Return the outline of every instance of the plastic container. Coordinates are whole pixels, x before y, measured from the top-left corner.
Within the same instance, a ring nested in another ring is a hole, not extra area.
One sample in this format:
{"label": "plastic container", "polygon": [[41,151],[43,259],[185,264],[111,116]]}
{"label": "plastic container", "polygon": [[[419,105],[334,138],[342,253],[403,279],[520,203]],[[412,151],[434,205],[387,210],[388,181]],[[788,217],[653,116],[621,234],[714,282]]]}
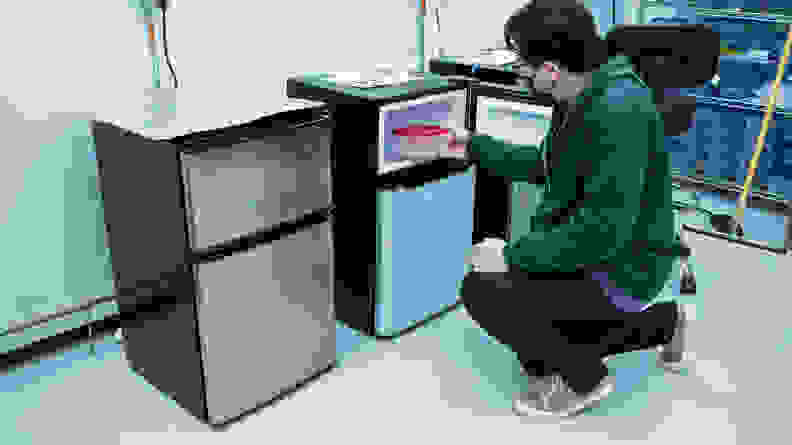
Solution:
{"label": "plastic container", "polygon": [[728,9],[747,8],[746,3],[751,3],[744,0],[696,0],[695,4],[697,8],[712,9]]}
{"label": "plastic container", "polygon": [[454,136],[452,130],[438,126],[422,125],[409,125],[411,126],[395,129],[393,130],[393,134],[399,137],[399,152],[403,158],[430,158],[435,157],[438,153],[447,152]]}
{"label": "plastic container", "polygon": [[[697,16],[694,20],[698,23],[707,25],[720,34],[723,48],[730,48],[742,52],[747,52],[751,50],[767,51],[771,60],[777,61],[781,56],[787,33],[784,25],[767,18],[720,16],[716,17],[706,16]],[[655,17],[650,19],[650,23],[657,24],[680,24],[691,23],[686,17]]]}
{"label": "plastic container", "polygon": [[788,0],[696,0],[696,7],[708,9],[735,9],[739,8],[746,9],[765,9],[790,8],[790,4]]}
{"label": "plastic container", "polygon": [[[782,193],[786,196],[792,196],[792,189],[789,188],[792,183],[792,119],[784,119],[776,117],[769,131],[765,143],[765,152],[760,156],[767,157],[769,167],[765,174],[768,179],[770,185],[771,191]],[[761,175],[762,168],[765,162],[760,158],[760,165],[759,170]]]}
{"label": "plastic container", "polygon": [[777,72],[777,64],[772,62],[748,56],[721,56],[719,68],[720,83],[719,84],[719,97],[742,100],[749,100],[758,95],[762,86],[775,79]]}

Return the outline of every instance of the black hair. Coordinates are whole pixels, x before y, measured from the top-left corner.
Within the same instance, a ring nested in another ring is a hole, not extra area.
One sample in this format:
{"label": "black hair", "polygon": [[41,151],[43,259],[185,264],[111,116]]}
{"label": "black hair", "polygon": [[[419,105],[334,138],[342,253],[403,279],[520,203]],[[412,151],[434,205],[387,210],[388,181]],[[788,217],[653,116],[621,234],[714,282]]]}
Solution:
{"label": "black hair", "polygon": [[592,71],[606,62],[609,56],[607,43],[599,36],[593,16],[581,0],[534,0],[517,10],[507,21],[504,27],[505,41],[508,47],[519,55],[522,60],[531,66],[537,67],[546,61],[556,61],[569,71],[576,73],[584,73]]}

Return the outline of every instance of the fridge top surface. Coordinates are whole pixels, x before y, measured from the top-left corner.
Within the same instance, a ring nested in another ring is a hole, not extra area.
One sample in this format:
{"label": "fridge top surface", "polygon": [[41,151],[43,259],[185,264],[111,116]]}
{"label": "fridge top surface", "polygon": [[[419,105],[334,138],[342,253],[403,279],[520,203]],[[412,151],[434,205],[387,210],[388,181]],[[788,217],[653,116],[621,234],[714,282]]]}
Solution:
{"label": "fridge top surface", "polygon": [[471,88],[471,94],[476,98],[492,98],[510,101],[547,107],[555,106],[551,99],[544,97],[538,97],[532,94],[530,90],[517,86],[509,86],[493,83],[480,82],[475,84]]}
{"label": "fridge top surface", "polygon": [[455,90],[467,88],[466,82],[431,73],[423,73],[420,79],[412,80],[402,84],[373,88],[356,88],[337,84],[331,81],[332,73],[304,75],[292,78],[287,81],[287,96],[335,104],[350,104],[382,106],[391,103],[416,99],[427,95],[444,93]]}
{"label": "fridge top surface", "polygon": [[145,92],[137,95],[131,95],[118,98],[118,106],[114,107],[112,116],[97,112],[95,120],[115,125],[124,129],[153,140],[170,140],[192,134],[216,131],[231,127],[239,127],[270,119],[274,116],[285,115],[302,110],[321,109],[327,105],[322,102],[303,99],[287,99],[263,97],[261,101],[242,100],[239,96],[220,92],[208,94],[204,92],[199,94],[181,89],[175,90],[162,88]]}

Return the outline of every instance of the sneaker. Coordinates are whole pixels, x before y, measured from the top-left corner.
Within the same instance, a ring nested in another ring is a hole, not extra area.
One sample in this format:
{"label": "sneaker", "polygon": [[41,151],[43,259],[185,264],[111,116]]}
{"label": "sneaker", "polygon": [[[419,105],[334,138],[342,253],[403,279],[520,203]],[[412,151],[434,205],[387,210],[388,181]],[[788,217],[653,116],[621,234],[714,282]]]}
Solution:
{"label": "sneaker", "polygon": [[574,416],[592,405],[608,396],[613,391],[613,386],[608,376],[604,379],[590,392],[586,394],[578,394],[573,391],[560,376],[552,376],[550,387],[543,390],[537,394],[532,392],[522,393],[514,400],[513,408],[518,415],[537,415],[567,417]]}
{"label": "sneaker", "polygon": [[687,326],[687,319],[684,307],[681,303],[676,303],[677,309],[677,321],[671,341],[667,344],[658,347],[658,366],[670,371],[680,371],[683,367],[683,361],[685,349],[685,334]]}
{"label": "sneaker", "polygon": [[523,371],[523,375],[527,377],[528,383],[520,386],[523,386],[522,397],[537,399],[539,395],[550,390],[553,386],[553,376],[540,377],[528,375]]}

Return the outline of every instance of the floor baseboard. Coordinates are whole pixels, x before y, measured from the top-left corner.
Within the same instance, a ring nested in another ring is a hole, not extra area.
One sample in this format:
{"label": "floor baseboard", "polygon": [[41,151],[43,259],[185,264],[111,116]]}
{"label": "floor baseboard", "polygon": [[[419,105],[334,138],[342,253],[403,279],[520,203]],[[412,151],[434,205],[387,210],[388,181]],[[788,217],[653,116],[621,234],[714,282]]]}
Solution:
{"label": "floor baseboard", "polygon": [[74,347],[81,344],[89,342],[113,333],[121,326],[121,318],[119,313],[102,319],[94,321],[51,337],[44,338],[24,347],[15,350],[0,354],[0,373],[5,373],[31,362]]}

